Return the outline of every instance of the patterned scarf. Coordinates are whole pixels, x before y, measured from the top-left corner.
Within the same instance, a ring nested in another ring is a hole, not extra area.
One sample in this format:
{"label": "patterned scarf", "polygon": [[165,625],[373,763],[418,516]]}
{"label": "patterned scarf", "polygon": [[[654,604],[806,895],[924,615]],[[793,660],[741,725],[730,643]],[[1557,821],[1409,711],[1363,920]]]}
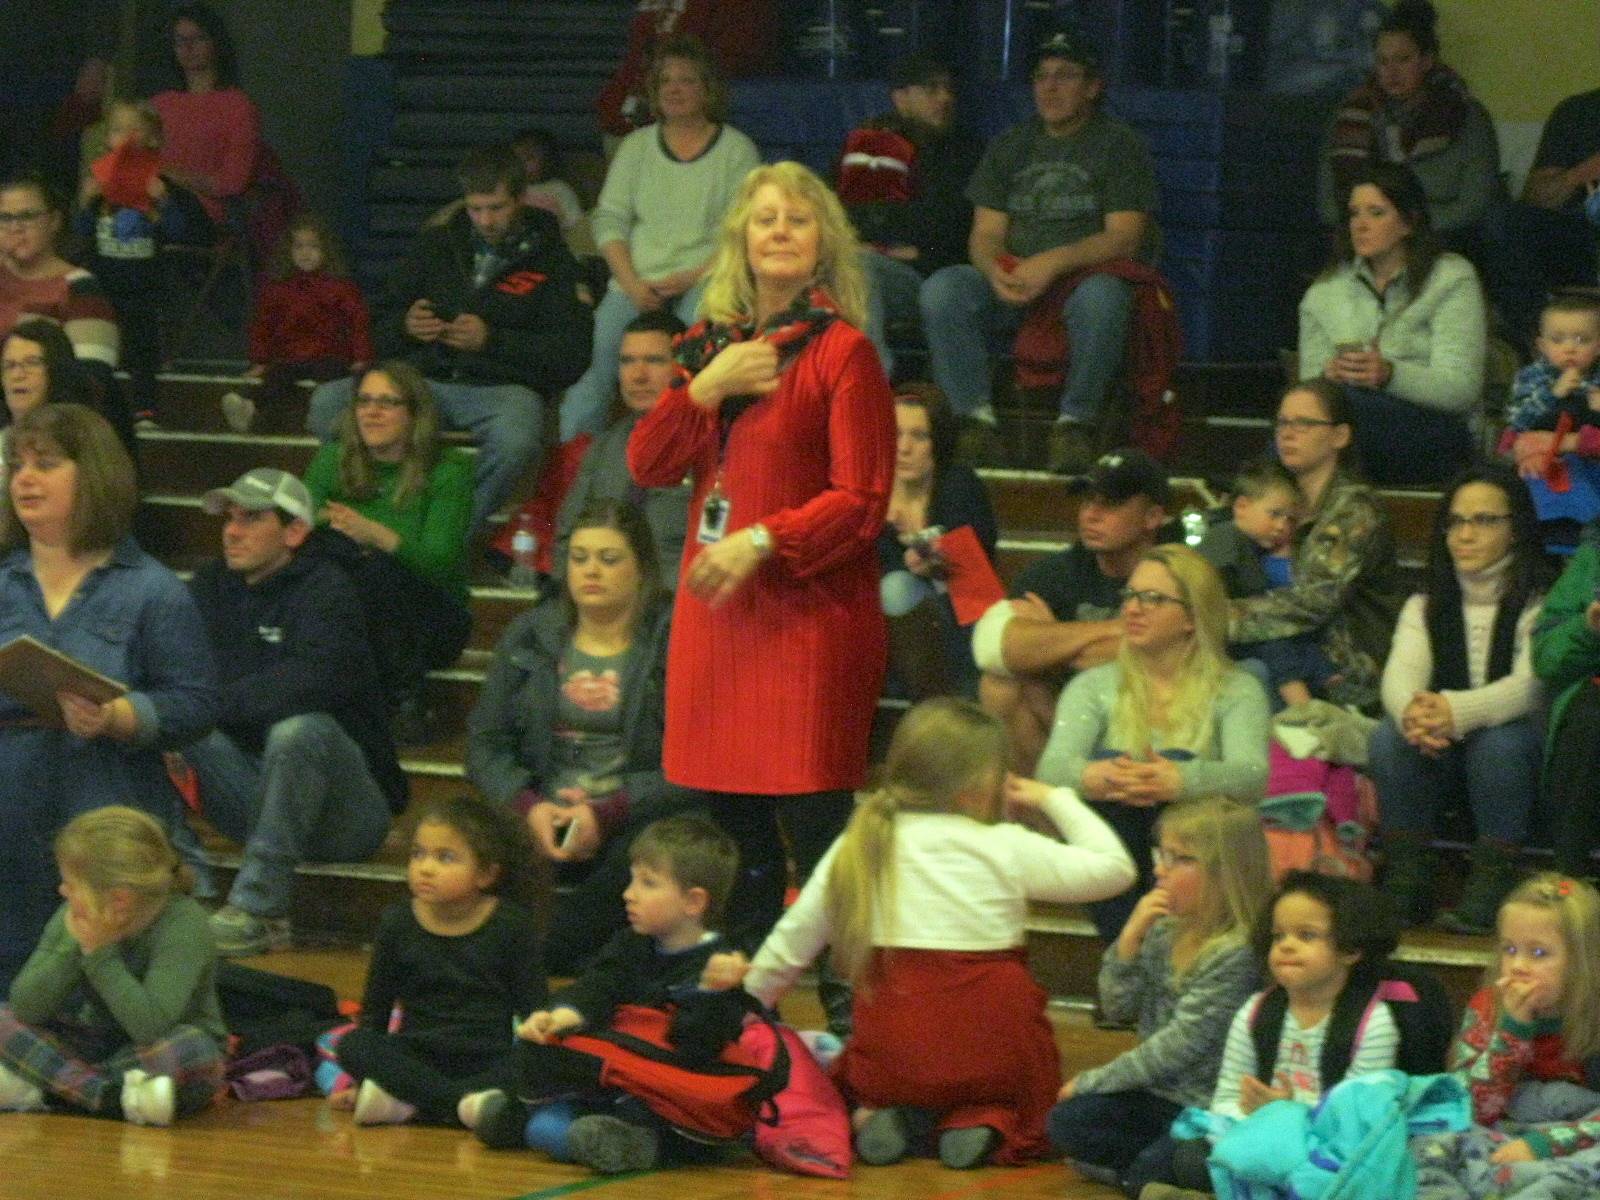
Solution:
{"label": "patterned scarf", "polygon": [[1427,73],[1415,102],[1404,106],[1392,106],[1373,76],[1348,94],[1338,110],[1331,137],[1330,153],[1338,195],[1346,193],[1352,180],[1372,162],[1391,159],[1387,133],[1392,125],[1403,163],[1409,163],[1443,151],[1458,137],[1470,111],[1470,98],[1465,82],[1451,68],[1438,64]]}
{"label": "patterned scarf", "polygon": [[[800,296],[786,309],[770,317],[757,328],[756,323],[728,324],[701,321],[680,335],[675,343],[676,383],[680,386],[687,384],[719,353],[730,344],[762,337],[777,349],[780,372],[839,316],[837,308],[824,289],[816,287]],[[719,409],[724,424],[728,425],[759,398],[755,394],[730,397]]]}

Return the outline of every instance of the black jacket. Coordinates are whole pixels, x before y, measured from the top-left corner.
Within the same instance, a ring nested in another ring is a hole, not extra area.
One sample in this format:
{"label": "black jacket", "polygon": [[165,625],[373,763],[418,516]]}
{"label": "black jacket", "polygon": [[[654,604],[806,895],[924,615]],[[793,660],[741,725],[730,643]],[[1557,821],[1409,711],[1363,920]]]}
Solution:
{"label": "black jacket", "polygon": [[912,266],[925,277],[944,267],[967,261],[973,208],[966,196],[967,185],[982,155],[983,143],[972,131],[953,125],[941,132],[891,113],[867,122],[871,127],[891,130],[907,137],[917,148],[915,164],[916,195],[910,202],[849,205],[849,215],[863,243],[902,244],[914,246],[921,252]]}
{"label": "black jacket", "polygon": [[[380,357],[399,357],[412,363],[429,379],[484,385],[517,383],[550,399],[575,382],[589,366],[593,325],[593,311],[577,298],[578,269],[553,215],[540,209],[522,208],[512,231],[498,249],[508,257],[498,276],[480,289],[473,286],[473,236],[470,218],[463,209],[442,225],[423,229],[391,279],[374,317],[374,342]],[[404,330],[405,314],[417,299],[429,299],[442,314],[470,313],[481,317],[490,330],[485,349],[473,353],[413,340]]]}
{"label": "black jacket", "polygon": [[[559,596],[553,593],[516,619],[501,638],[469,721],[466,767],[469,780],[491,801],[509,805],[525,787],[543,791],[549,784],[556,743],[555,729],[560,687],[559,664],[571,642],[572,629]],[[624,762],[621,785],[629,800],[630,821],[638,823],[680,811],[695,799],[693,794],[664,781],[661,764],[665,709],[665,665],[671,607],[670,599],[660,599],[639,616],[635,646],[622,681]]]}
{"label": "black jacket", "polygon": [[373,776],[397,813],[408,801],[408,783],[395,755],[385,697],[370,650],[361,603],[344,571],[314,554],[303,553],[253,586],[219,560],[198,569],[189,584],[204,621],[216,661],[222,703],[216,726],[245,749],[260,753],[271,725],[289,717],[314,712],[329,713],[360,749]]}

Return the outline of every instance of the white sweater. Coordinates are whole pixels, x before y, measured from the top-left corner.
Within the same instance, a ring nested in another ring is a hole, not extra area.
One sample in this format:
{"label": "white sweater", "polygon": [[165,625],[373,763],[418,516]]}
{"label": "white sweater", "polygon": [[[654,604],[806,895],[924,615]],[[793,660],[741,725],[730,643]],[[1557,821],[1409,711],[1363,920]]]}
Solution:
{"label": "white sweater", "polygon": [[[1462,591],[1470,689],[1441,691],[1450,705],[1457,733],[1463,736],[1480,728],[1502,724],[1529,714],[1540,701],[1543,686],[1533,672],[1531,661],[1531,631],[1542,608],[1542,599],[1532,600],[1518,619],[1513,644],[1513,659],[1510,672],[1496,681],[1486,683],[1496,606],[1510,558],[1479,572],[1457,572]],[[1381,695],[1385,711],[1397,723],[1416,692],[1429,690],[1433,671],[1433,656],[1426,623],[1424,595],[1411,595],[1400,613],[1382,679]]]}
{"label": "white sweater", "polygon": [[[1086,902],[1109,898],[1131,886],[1137,874],[1128,853],[1110,827],[1068,788],[1055,788],[1044,803],[1044,811],[1065,838],[1068,845],[1013,823],[984,824],[962,815],[943,813],[900,813],[895,819],[895,898],[893,920],[879,919],[872,938],[875,946],[973,952],[1011,949],[1024,943],[1028,901]],[[840,844],[836,841],[823,857],[796,901],[764,942],[745,981],[745,988],[767,1005],[774,1003],[830,940],[826,902],[827,882]]]}

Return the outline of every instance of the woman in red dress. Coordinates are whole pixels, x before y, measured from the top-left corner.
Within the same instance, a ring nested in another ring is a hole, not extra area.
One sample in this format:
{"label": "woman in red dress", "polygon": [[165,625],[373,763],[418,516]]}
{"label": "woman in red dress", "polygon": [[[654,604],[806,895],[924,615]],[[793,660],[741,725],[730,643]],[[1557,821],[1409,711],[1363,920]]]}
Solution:
{"label": "woman in red dress", "polygon": [[844,826],[865,773],[870,730],[885,665],[886,635],[879,599],[874,541],[884,520],[896,453],[892,396],[875,352],[860,330],[865,294],[854,235],[835,196],[813,173],[795,163],[758,167],[745,179],[726,218],[703,304],[707,319],[683,335],[678,351],[680,379],[638,423],[629,442],[629,469],[641,487],[666,486],[693,475],[694,495],[669,652],[664,767],[668,781],[707,793],[714,813],[739,844],[743,870],[729,913],[735,932],[759,937],[777,919],[787,882],[780,818],[802,878]]}

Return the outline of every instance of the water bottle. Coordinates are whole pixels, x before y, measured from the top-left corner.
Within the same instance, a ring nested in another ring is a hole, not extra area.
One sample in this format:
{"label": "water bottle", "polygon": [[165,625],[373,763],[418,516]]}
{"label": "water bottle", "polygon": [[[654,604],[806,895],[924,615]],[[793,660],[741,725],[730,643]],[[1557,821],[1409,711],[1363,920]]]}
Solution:
{"label": "water bottle", "polygon": [[513,588],[532,591],[539,587],[538,554],[538,537],[534,531],[532,515],[524,512],[517,515],[511,543],[511,563],[508,575],[509,585]]}

